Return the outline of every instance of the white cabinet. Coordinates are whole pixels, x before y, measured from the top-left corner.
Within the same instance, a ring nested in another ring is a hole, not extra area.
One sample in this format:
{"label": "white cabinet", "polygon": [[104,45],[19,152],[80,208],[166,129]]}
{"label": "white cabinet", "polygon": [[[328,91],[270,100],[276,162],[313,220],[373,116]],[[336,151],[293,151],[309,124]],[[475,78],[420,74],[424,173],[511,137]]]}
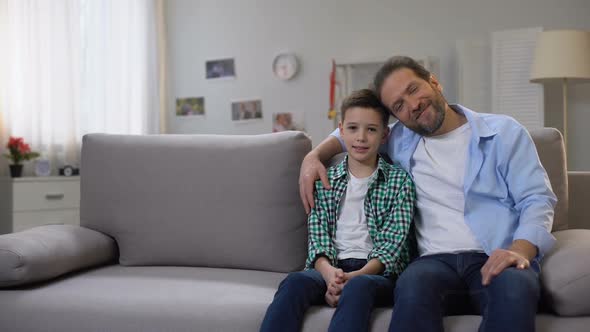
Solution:
{"label": "white cabinet", "polygon": [[56,224],[68,224],[79,225],[80,185],[79,177],[24,177],[22,178],[0,178],[0,234],[15,232],[41,225]]}

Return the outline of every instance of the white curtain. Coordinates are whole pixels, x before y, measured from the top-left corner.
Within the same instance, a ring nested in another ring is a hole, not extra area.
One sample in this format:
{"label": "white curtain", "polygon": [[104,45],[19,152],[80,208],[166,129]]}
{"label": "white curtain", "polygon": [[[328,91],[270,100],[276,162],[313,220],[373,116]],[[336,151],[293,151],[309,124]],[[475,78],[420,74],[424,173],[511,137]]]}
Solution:
{"label": "white curtain", "polygon": [[54,168],[64,163],[77,164],[82,136],[87,133],[96,132],[128,134],[146,134],[158,132],[159,105],[157,28],[156,1],[149,0],[0,0],[0,95],[0,108],[3,118],[2,138],[5,142],[7,135],[21,136],[51,161]]}

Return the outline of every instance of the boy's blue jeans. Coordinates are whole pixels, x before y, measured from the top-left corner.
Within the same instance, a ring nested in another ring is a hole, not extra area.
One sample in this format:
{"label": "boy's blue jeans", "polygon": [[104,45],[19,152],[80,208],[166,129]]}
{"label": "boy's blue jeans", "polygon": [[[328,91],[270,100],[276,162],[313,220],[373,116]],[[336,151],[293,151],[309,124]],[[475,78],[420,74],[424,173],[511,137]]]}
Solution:
{"label": "boy's blue jeans", "polygon": [[443,331],[443,315],[462,314],[467,310],[483,316],[479,331],[523,332],[535,330],[535,317],[540,296],[540,287],[538,275],[538,264],[523,270],[508,268],[494,278],[488,286],[482,286],[481,268],[489,258],[485,253],[440,254],[421,257],[412,262],[397,280],[395,291],[395,302],[389,331],[419,331],[424,332]]}
{"label": "boy's blue jeans", "polygon": [[[326,284],[318,270],[309,270],[291,273],[281,282],[272,302],[267,311],[260,330],[265,332],[288,331],[296,332],[301,330],[303,320],[305,312],[312,305],[326,304],[324,297],[327,290]],[[392,305],[395,284],[393,280],[379,275],[362,275],[350,279],[344,287],[329,327],[329,331],[367,331],[372,310],[374,306],[385,306]],[[362,259],[346,259],[338,262],[338,267],[347,272],[358,270],[368,262]]]}

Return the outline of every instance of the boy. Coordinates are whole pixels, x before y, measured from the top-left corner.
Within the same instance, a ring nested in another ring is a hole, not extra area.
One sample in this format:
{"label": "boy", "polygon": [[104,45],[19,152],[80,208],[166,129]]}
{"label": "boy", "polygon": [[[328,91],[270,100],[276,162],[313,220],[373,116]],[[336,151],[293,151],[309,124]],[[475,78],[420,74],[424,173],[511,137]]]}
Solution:
{"label": "boy", "polygon": [[315,206],[308,217],[309,248],[305,271],[290,273],[280,285],[262,323],[261,331],[300,331],[305,311],[312,305],[326,303],[336,308],[328,331],[367,331],[372,308],[376,305],[392,305],[393,299],[394,281],[410,261],[409,234],[414,211],[415,193],[414,185],[408,174],[399,167],[388,164],[378,154],[379,147],[387,139],[389,113],[370,89],[355,91],[344,100],[341,108],[342,118],[339,129],[347,148],[348,154],[340,164],[327,170],[332,190],[324,189],[320,181],[316,182]]}

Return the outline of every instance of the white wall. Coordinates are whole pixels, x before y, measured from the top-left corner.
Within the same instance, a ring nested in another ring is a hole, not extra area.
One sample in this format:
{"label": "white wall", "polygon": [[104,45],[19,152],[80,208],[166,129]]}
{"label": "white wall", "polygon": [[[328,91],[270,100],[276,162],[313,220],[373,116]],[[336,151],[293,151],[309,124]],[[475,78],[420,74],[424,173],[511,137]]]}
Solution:
{"label": "white wall", "polygon": [[[590,0],[369,0],[365,1],[351,0],[167,0],[166,5],[170,75],[170,91],[168,133],[201,133],[242,134],[270,132],[272,112],[304,112],[306,129],[316,145],[333,129],[333,122],[327,119],[330,63],[332,57],[341,62],[385,58],[395,54],[405,54],[418,57],[431,55],[440,57],[441,75],[445,95],[450,103],[457,99],[457,67],[455,52],[456,39],[488,38],[491,31],[541,26],[547,29],[565,28],[590,30]],[[590,124],[590,83],[570,89],[570,169],[590,169],[590,154],[586,154],[584,143],[590,142],[590,132],[583,127]],[[301,60],[302,70],[294,80],[283,83],[272,76],[271,67],[273,56],[284,50],[295,52]],[[247,123],[232,123],[230,116],[231,100],[262,98],[264,120]],[[205,80],[205,60],[235,56],[237,76],[236,80],[216,81]],[[206,115],[202,117],[175,117],[174,112],[175,97],[206,96]],[[546,88],[547,112],[561,112],[561,91],[559,85]],[[559,127],[561,123],[558,117],[548,115],[546,125]]]}

